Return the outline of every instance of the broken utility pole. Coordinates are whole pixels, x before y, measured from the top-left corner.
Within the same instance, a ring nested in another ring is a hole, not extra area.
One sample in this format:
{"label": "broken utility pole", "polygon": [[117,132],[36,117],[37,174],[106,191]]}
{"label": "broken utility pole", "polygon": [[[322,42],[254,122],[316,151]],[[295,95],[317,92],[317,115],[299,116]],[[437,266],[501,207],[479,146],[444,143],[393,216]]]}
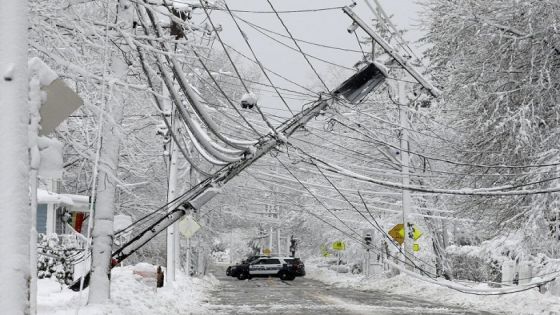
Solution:
{"label": "broken utility pole", "polygon": [[[235,162],[231,162],[218,171],[183,194],[178,206],[161,216],[152,224],[148,226],[112,254],[113,266],[121,262],[135,252],[141,247],[172,224],[178,221],[192,210],[197,210],[219,193],[220,188],[256,161],[279,145],[286,143],[289,137],[313,118],[319,115],[338,98],[343,98],[350,102],[355,103],[359,102],[384,81],[385,75],[373,64],[368,64],[329,94],[323,95],[314,105],[309,107],[282,124],[274,132],[264,136],[255,144],[251,153],[247,152],[243,158]],[[72,290],[80,290],[79,286],[71,285]],[[87,275],[85,280],[87,284]]]}

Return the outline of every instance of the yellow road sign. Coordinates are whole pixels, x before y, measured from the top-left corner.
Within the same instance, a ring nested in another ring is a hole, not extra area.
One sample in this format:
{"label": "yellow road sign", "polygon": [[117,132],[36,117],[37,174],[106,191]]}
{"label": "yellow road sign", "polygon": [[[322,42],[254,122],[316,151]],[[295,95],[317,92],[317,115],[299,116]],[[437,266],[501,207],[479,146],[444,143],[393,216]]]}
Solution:
{"label": "yellow road sign", "polygon": [[413,238],[414,240],[418,240],[423,234],[416,225],[413,225]]}
{"label": "yellow road sign", "polygon": [[388,233],[397,243],[402,245],[404,241],[404,225],[402,224],[396,224]]}
{"label": "yellow road sign", "polygon": [[273,251],[269,248],[265,248],[263,251],[263,254],[267,256],[270,256],[272,252]]}
{"label": "yellow road sign", "polygon": [[[405,235],[404,234],[404,225],[402,224],[396,224],[388,233],[396,242],[402,245],[403,244]],[[423,234],[416,225],[413,225],[412,228],[413,240],[418,240]]]}
{"label": "yellow road sign", "polygon": [[324,244],[323,243],[320,247],[321,252],[322,256],[326,257],[330,256],[330,254],[328,250],[326,245]]}
{"label": "yellow road sign", "polygon": [[342,241],[337,241],[332,244],[332,248],[335,250],[342,251],[340,250],[345,250],[345,243]]}

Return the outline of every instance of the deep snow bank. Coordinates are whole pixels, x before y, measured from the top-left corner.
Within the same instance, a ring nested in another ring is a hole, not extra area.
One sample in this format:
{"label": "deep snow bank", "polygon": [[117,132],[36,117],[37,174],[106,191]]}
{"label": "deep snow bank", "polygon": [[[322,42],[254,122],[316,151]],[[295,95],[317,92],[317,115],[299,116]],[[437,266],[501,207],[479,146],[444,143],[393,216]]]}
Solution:
{"label": "deep snow bank", "polygon": [[[462,293],[451,289],[422,281],[403,274],[390,278],[380,276],[367,279],[363,275],[343,274],[338,274],[334,271],[318,267],[322,262],[318,260],[306,261],[306,277],[339,287],[348,287],[363,290],[376,290],[428,300],[452,306],[457,306],[468,309],[475,309],[492,312],[499,312],[509,314],[560,314],[560,302],[557,297],[547,293],[542,294],[533,289],[524,292],[495,296],[482,296]],[[475,288],[489,288],[483,284],[467,284]]]}
{"label": "deep snow bank", "polygon": [[205,307],[207,294],[218,282],[213,276],[207,276],[203,278],[186,277],[183,273],[176,274],[177,280],[172,286],[167,285],[156,290],[153,286],[149,286],[144,282],[140,280],[138,275],[133,275],[133,266],[112,269],[111,302],[105,305],[85,305],[87,301],[87,288],[81,295],[64,287],[54,280],[48,279],[42,279],[38,281],[38,315],[51,315],[76,314],[76,310],[79,309],[78,314],[90,315],[119,314],[141,315],[174,314],[208,314]]}

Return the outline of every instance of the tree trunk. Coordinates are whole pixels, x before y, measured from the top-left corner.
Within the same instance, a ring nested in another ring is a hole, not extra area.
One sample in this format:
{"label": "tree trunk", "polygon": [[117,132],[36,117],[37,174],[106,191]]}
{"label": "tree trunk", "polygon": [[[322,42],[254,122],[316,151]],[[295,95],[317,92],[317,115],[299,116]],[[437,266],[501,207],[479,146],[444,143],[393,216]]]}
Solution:
{"label": "tree trunk", "polygon": [[[113,241],[113,225],[115,209],[115,201],[116,183],[114,179],[118,177],[118,171],[120,140],[121,135],[119,130],[122,123],[125,99],[120,91],[113,84],[110,89],[101,140],[102,144],[100,154],[100,170],[97,185],[97,197],[95,201],[95,210],[93,215],[92,246],[92,264],[88,304],[105,303],[110,299],[110,285],[111,257]],[[127,75],[128,65],[121,54],[114,53],[111,62],[111,71],[116,78],[125,81]],[[120,0],[118,6],[120,24],[125,28],[131,27],[132,23],[130,16],[131,10],[129,2]]]}
{"label": "tree trunk", "polygon": [[0,116],[0,145],[2,156],[0,163],[0,250],[2,257],[0,261],[0,309],[3,314],[29,314],[29,289],[30,273],[29,269],[30,219],[28,129],[29,110],[28,105],[27,46],[27,1],[23,0],[2,1],[0,13],[0,67],[0,108],[2,112]]}
{"label": "tree trunk", "polygon": [[113,95],[113,101],[110,102],[107,114],[114,117],[114,122],[104,128],[102,139],[102,148],[100,154],[100,160],[102,164],[99,175],[98,182],[92,233],[93,242],[91,279],[89,297],[88,303],[105,303],[110,297],[110,282],[111,258],[113,239],[113,225],[115,205],[114,204],[116,185],[114,179],[117,175],[117,169],[119,158],[120,135],[117,130],[122,120],[123,112],[123,108],[122,104],[117,104],[117,100],[124,101],[121,96],[119,98],[117,93]]}

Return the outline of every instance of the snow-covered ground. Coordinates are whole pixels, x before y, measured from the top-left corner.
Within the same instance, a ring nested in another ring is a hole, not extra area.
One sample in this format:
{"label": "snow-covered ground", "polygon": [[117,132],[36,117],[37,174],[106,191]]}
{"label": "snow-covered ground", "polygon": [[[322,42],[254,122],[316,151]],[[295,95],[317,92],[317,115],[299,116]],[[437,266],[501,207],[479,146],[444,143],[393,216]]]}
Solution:
{"label": "snow-covered ground", "polygon": [[[389,293],[393,293],[441,303],[448,305],[499,313],[514,314],[560,314],[560,298],[547,293],[542,294],[533,289],[524,292],[493,296],[482,296],[462,293],[445,287],[415,279],[405,274],[401,274],[391,278],[387,278],[383,276],[366,279],[362,276],[349,273],[342,273],[338,274],[334,271],[324,267],[318,267],[322,262],[318,260],[312,261],[306,261],[307,277],[339,287],[346,287],[363,290],[379,290]],[[481,284],[473,287],[483,289],[489,286]]]}
{"label": "snow-covered ground", "polygon": [[163,288],[155,289],[155,282],[149,283],[142,280],[140,276],[133,274],[133,266],[115,268],[112,270],[111,303],[104,305],[92,305],[84,306],[87,300],[87,289],[81,294],[70,290],[51,279],[42,279],[38,281],[38,314],[43,315],[83,314],[88,315],[122,314],[139,315],[144,314],[148,315],[169,314],[208,314],[205,306],[207,294],[218,282],[213,276],[207,276],[203,278],[189,277],[181,273],[177,274],[176,282],[171,287],[166,284]]}

